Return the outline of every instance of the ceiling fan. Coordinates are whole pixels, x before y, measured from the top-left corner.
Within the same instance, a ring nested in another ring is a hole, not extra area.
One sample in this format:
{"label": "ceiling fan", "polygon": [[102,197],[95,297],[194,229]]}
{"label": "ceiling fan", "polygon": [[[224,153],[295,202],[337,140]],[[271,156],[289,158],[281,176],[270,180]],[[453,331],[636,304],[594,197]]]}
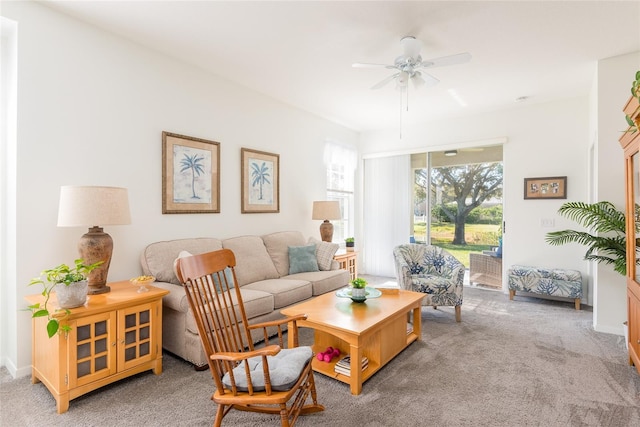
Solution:
{"label": "ceiling fan", "polygon": [[403,50],[403,54],[397,57],[392,65],[364,63],[355,63],[351,65],[355,68],[382,68],[395,70],[395,73],[387,77],[370,88],[373,89],[380,89],[391,81],[396,80],[396,88],[403,90],[408,86],[408,82],[412,81],[415,88],[422,86],[433,86],[440,82],[438,79],[424,71],[426,69],[459,64],[471,61],[471,55],[468,53],[463,53],[426,60],[423,60],[420,54],[421,42],[412,36],[405,36],[400,40]]}

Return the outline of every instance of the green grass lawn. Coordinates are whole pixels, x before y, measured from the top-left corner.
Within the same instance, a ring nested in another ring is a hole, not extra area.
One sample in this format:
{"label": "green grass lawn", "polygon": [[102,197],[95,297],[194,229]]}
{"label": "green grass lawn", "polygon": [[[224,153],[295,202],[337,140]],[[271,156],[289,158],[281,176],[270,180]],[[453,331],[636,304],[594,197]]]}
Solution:
{"label": "green grass lawn", "polygon": [[[468,268],[469,266],[469,254],[473,252],[481,252],[484,250],[489,250],[493,247],[498,245],[499,232],[500,226],[495,224],[467,224],[465,227],[465,235],[466,245],[455,245],[451,243],[453,239],[454,231],[454,225],[450,223],[433,223],[431,230],[431,244],[441,247],[449,252],[454,256]],[[424,242],[426,233],[426,227],[425,223],[416,223],[414,226],[414,236],[417,242]]]}

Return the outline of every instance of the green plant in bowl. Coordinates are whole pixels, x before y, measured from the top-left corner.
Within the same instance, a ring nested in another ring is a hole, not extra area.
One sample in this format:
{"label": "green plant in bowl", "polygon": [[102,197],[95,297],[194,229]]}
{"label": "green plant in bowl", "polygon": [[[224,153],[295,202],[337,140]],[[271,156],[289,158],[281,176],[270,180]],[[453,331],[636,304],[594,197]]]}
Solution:
{"label": "green plant in bowl", "polygon": [[[40,276],[32,279],[27,286],[37,285],[39,284],[43,286],[41,294],[45,299],[43,304],[37,303],[26,308],[32,312],[32,318],[41,317],[47,317],[48,321],[46,326],[48,335],[50,338],[59,331],[68,332],[71,328],[67,325],[60,325],[59,319],[53,316],[48,307],[49,300],[52,292],[59,285],[68,287],[80,282],[86,281],[88,274],[104,262],[100,261],[89,265],[85,265],[83,259],[75,259],[73,268],[65,264],[61,264],[53,268],[42,271]],[[69,314],[69,310],[65,308],[54,311],[59,311],[64,310],[66,314]]]}
{"label": "green plant in bowl", "polygon": [[351,287],[355,289],[364,289],[366,286],[368,282],[365,279],[361,278],[356,278],[350,281],[350,283]]}

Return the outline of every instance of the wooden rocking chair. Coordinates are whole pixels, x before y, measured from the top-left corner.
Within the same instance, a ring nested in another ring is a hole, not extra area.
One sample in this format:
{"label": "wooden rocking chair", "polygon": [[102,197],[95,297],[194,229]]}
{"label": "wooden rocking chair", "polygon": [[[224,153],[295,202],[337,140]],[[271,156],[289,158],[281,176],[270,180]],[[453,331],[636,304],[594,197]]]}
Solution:
{"label": "wooden rocking chair", "polygon": [[[234,253],[228,249],[182,258],[177,261],[177,275],[184,287],[190,307],[194,315],[213,379],[217,388],[211,398],[218,406],[214,426],[220,426],[225,415],[232,409],[281,415],[281,426],[293,426],[299,415],[323,411],[324,407],[318,404],[311,362],[313,355],[311,347],[298,347],[298,333],[296,320],[304,319],[305,315],[252,325],[248,324],[244,307],[234,268],[236,264]],[[282,325],[293,320],[294,327],[287,332],[293,334],[295,347],[285,350]],[[265,342],[264,347],[255,350],[250,330],[262,329]],[[276,329],[279,345],[269,344],[269,336]],[[312,404],[304,405],[311,394]]]}

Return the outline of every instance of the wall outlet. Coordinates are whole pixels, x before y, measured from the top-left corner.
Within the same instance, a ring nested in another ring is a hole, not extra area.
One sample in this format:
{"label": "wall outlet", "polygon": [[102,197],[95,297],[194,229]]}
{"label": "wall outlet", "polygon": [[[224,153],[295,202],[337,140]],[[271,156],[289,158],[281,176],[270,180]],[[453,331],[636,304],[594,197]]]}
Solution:
{"label": "wall outlet", "polygon": [[540,221],[540,226],[546,228],[550,228],[555,226],[555,220],[552,218],[542,218]]}

